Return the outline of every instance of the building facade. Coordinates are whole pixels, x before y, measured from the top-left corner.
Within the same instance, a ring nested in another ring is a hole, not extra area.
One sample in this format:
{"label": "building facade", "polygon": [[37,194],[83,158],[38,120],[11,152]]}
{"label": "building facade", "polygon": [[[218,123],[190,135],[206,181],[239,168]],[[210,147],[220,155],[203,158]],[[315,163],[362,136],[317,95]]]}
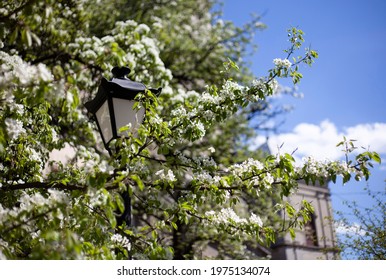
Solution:
{"label": "building facade", "polygon": [[287,199],[295,207],[300,206],[303,199],[307,200],[314,208],[314,212],[311,221],[306,224],[303,229],[296,230],[296,236],[293,240],[289,234],[278,239],[275,245],[272,246],[272,259],[283,260],[311,260],[322,259],[326,260],[339,259],[339,253],[337,250],[336,237],[334,227],[332,208],[331,204],[330,191],[327,184],[323,185],[318,185],[313,186],[307,185],[300,181],[298,191]]}

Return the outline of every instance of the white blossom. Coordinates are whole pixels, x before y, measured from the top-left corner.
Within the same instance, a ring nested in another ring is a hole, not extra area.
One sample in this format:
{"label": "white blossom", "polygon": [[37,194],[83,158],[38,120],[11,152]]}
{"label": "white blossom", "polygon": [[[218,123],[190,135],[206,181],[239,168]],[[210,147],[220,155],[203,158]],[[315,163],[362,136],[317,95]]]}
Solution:
{"label": "white blossom", "polygon": [[277,68],[285,68],[287,69],[291,67],[292,65],[292,64],[288,59],[284,59],[276,58],[273,60],[273,62]]}
{"label": "white blossom", "polygon": [[205,136],[206,131],[204,126],[202,122],[198,121],[197,121],[195,122],[194,123],[195,127],[197,132],[198,133],[197,138],[203,138],[201,137]]}
{"label": "white blossom", "polygon": [[67,91],[66,94],[66,100],[68,104],[72,104],[74,102],[74,98],[72,93],[69,91]]}
{"label": "white blossom", "polygon": [[263,227],[263,222],[261,218],[253,213],[251,213],[251,216],[247,219],[239,217],[232,208],[223,208],[218,212],[211,210],[206,212],[205,215],[214,225],[227,225],[231,224],[242,225],[250,224],[260,226],[258,227]]}
{"label": "white blossom", "polygon": [[210,167],[216,167],[217,165],[217,164],[212,157],[208,158],[205,157],[201,159],[202,165],[202,166],[207,168]]}
{"label": "white blossom", "polygon": [[216,105],[220,103],[221,102],[221,98],[219,96],[215,96],[208,93],[209,92],[204,92],[201,97],[200,101],[203,103],[215,104]]}
{"label": "white blossom", "polygon": [[162,29],[163,27],[162,23],[160,22],[155,22],[151,25],[155,28],[158,29]]}
{"label": "white blossom", "polygon": [[7,101],[12,101],[14,102],[9,102],[9,106],[10,110],[14,112],[20,116],[23,116],[24,112],[24,105],[15,103],[15,99],[14,101],[13,98],[10,100],[8,99]]}
{"label": "white blossom", "polygon": [[267,184],[271,185],[274,181],[274,177],[269,173],[268,172],[264,178],[264,180]]}
{"label": "white blossom", "polygon": [[310,157],[303,158],[303,166],[297,168],[297,172],[302,176],[306,173],[308,175],[314,175],[318,177],[322,177],[326,178],[329,177],[330,173],[333,172],[337,175],[344,176],[347,174],[355,173],[358,181],[364,176],[363,172],[352,167],[345,161],[331,161],[327,159],[323,161],[319,161],[310,156]]}
{"label": "white blossom", "polygon": [[63,202],[68,202],[68,197],[66,193],[62,191],[51,189],[48,190],[48,191],[50,195],[50,200],[54,202],[65,203]]}
{"label": "white blossom", "polygon": [[249,158],[249,159],[240,164],[236,164],[231,167],[230,169],[234,175],[237,175],[242,174],[247,172],[251,172],[252,170],[259,171],[257,170],[262,170],[264,167],[262,163],[258,160],[251,158]]}
{"label": "white blossom", "polygon": [[45,82],[52,81],[53,78],[51,73],[45,65],[41,63],[37,65],[31,65],[23,60],[22,58],[16,55],[10,55],[4,52],[0,51],[0,59],[1,63],[0,70],[0,85],[4,85],[11,84],[14,79],[18,79],[21,85],[27,85],[33,83],[40,80]]}
{"label": "white blossom", "polygon": [[329,169],[330,161],[326,160],[324,162],[315,160],[312,156],[310,156],[306,158],[303,158],[304,165],[303,168],[305,169],[306,173],[314,175],[321,177],[328,177],[329,173]]}
{"label": "white blossom", "polygon": [[108,199],[107,195],[103,192],[101,190],[95,191],[97,192],[89,190],[88,196],[89,194],[90,198],[90,205],[94,207],[98,206],[102,206],[106,204]]}
{"label": "white blossom", "polygon": [[149,120],[150,124],[155,125],[160,125],[162,123],[162,119],[157,115],[155,116],[150,118]]}
{"label": "white blossom", "polygon": [[96,52],[90,49],[87,50],[83,52],[82,51],[82,56],[90,60],[94,60],[98,57],[97,56]]}
{"label": "white blossom", "polygon": [[141,34],[147,34],[150,30],[150,29],[147,25],[143,24],[139,24],[136,28],[135,31]]}
{"label": "white blossom", "polygon": [[5,121],[7,131],[8,135],[11,139],[15,139],[19,137],[22,134],[26,133],[26,131],[23,126],[23,124],[20,120],[16,120],[11,118],[7,118]]}
{"label": "white blossom", "polygon": [[[35,209],[39,208],[50,207],[56,207],[58,203],[67,203],[68,199],[67,195],[63,191],[48,189],[49,195],[50,196],[46,197],[39,193],[35,193],[31,195],[23,193],[19,199],[20,204],[19,207],[15,207],[10,209],[4,209],[0,204],[0,223],[6,223],[7,221],[22,220],[27,219],[29,213]],[[29,225],[25,225],[26,227]]]}
{"label": "white blossom", "polygon": [[182,118],[183,117],[187,115],[186,109],[183,107],[181,106],[171,111],[171,116],[174,116]]}
{"label": "white blossom", "polygon": [[131,250],[131,244],[128,238],[119,234],[115,234],[111,236],[111,241],[116,244],[125,248],[129,251]]}
{"label": "white blossom", "polygon": [[37,66],[37,71],[38,77],[42,80],[46,82],[52,81],[53,77],[53,75],[52,74],[44,64],[39,63]]}
{"label": "white blossom", "polygon": [[232,208],[224,208],[219,212],[209,211],[205,213],[205,216],[212,219],[213,224],[227,224],[231,223],[244,224],[248,222],[245,218],[241,218],[236,214]]}
{"label": "white blossom", "polygon": [[173,182],[177,180],[172,170],[168,170],[167,174],[165,174],[165,170],[162,169],[158,171],[155,174],[155,175],[160,177],[161,180],[165,180],[168,181]]}
{"label": "white blossom", "polygon": [[184,166],[185,165],[190,165],[192,162],[193,161],[189,158],[188,158],[181,153],[180,151],[177,151],[174,153]]}
{"label": "white blossom", "polygon": [[208,173],[209,172],[204,171],[204,172],[197,174],[194,177],[194,179],[202,183],[212,184],[215,185],[219,185],[220,181],[221,181],[221,177],[216,175],[217,176],[213,176]]}
{"label": "white blossom", "polygon": [[42,157],[36,150],[31,148],[28,148],[25,150],[29,152],[29,159],[35,161],[41,162],[42,158]]}
{"label": "white blossom", "polygon": [[262,219],[258,216],[253,213],[251,213],[251,218],[250,216],[249,220],[252,224],[256,224],[260,227],[264,226],[263,225]]}

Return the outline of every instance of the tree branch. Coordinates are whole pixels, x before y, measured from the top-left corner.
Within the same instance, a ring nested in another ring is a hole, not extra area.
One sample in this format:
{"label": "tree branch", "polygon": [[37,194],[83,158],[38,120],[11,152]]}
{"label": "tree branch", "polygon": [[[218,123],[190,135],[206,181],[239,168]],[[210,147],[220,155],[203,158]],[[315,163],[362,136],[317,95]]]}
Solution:
{"label": "tree branch", "polygon": [[0,189],[0,193],[2,191],[4,192],[17,190],[34,189],[51,189],[68,190],[73,191],[77,190],[84,191],[88,188],[85,186],[69,184],[65,184],[57,182],[31,182],[29,183],[18,184],[2,186]]}

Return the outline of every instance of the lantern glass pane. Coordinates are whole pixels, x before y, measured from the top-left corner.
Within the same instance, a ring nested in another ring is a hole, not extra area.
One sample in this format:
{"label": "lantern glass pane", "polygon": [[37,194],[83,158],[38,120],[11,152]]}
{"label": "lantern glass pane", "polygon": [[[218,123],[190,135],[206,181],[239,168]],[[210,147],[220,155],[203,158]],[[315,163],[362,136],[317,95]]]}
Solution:
{"label": "lantern glass pane", "polygon": [[144,118],[145,109],[142,107],[139,109],[132,109],[136,101],[132,100],[128,100],[116,98],[113,98],[113,104],[116,124],[117,132],[117,136],[127,136],[127,131],[119,132],[119,129],[131,123],[131,132],[135,136],[138,129]]}
{"label": "lantern glass pane", "polygon": [[103,138],[105,143],[108,143],[113,137],[112,129],[111,120],[108,103],[107,99],[96,113],[96,116],[101,132]]}

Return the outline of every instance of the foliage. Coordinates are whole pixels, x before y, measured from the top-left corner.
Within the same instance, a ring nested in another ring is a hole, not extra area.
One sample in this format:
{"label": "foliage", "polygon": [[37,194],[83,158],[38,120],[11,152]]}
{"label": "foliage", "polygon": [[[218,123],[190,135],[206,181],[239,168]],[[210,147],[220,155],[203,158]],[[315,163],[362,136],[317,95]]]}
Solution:
{"label": "foliage", "polygon": [[372,201],[374,203],[368,207],[362,208],[354,201],[347,202],[345,203],[354,216],[355,222],[349,222],[343,213],[338,213],[339,220],[338,223],[340,231],[343,231],[342,235],[339,239],[339,246],[342,251],[342,256],[349,259],[372,260],[386,260],[386,231],[385,227],[386,223],[386,203],[385,205],[386,192],[377,192],[370,189],[366,189],[367,194]]}
{"label": "foliage", "polygon": [[[279,153],[264,157],[257,152],[248,151],[246,141],[255,134],[247,123],[254,117],[273,115],[269,107],[270,97],[280,93],[277,78],[290,78],[295,85],[303,78],[299,70],[302,65],[311,65],[318,54],[310,49],[302,50],[304,33],[294,27],[288,31],[289,46],[283,59],[276,59],[265,77],[253,78],[242,60],[254,31],[263,27],[256,18],[241,28],[220,19],[220,11],[214,11],[213,1],[133,1],[102,1],[74,0],[52,1],[19,0],[1,2],[0,10],[0,257],[10,259],[128,259],[204,258],[208,244],[218,250],[217,258],[257,258],[253,249],[269,246],[280,231],[302,226],[312,210],[306,200],[299,211],[282,200],[296,190],[299,179],[311,183],[341,176],[348,180],[355,174],[355,179],[368,178],[371,161],[380,161],[376,153],[367,151],[350,160],[352,150],[346,148],[347,162],[318,162],[309,157],[302,166],[296,164],[292,155]],[[164,87],[161,96],[156,98],[150,91],[137,95],[137,105],[146,108],[146,117],[135,137],[128,132],[128,138],[117,139],[113,144],[117,152],[110,157],[101,145],[95,124],[91,123],[83,104],[95,95],[101,76],[111,77],[111,67],[125,65],[131,68],[130,78],[144,83],[149,87]],[[129,226],[121,218],[130,195],[134,222]],[[66,161],[52,161],[51,152],[63,148],[70,158]],[[283,227],[276,214],[280,210],[288,211],[289,227]],[[341,145],[351,145],[346,139]]]}

